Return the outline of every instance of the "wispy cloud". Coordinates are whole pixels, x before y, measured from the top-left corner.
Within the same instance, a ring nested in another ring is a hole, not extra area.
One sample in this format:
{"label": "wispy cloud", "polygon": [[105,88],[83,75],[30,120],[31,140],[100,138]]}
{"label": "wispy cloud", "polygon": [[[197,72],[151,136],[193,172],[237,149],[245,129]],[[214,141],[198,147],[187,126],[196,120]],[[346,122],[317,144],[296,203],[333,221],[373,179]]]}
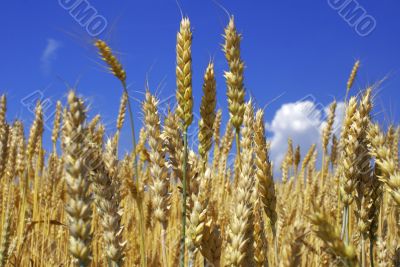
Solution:
{"label": "wispy cloud", "polygon": [[57,53],[62,44],[58,41],[54,39],[50,38],[48,40],[47,38],[47,43],[45,48],[42,53],[41,58],[41,66],[42,72],[46,75],[50,74],[52,69],[52,65],[53,61],[57,58]]}
{"label": "wispy cloud", "polygon": [[[274,173],[276,178],[280,180],[280,167],[287,150],[287,142],[288,138],[292,138],[294,146],[300,145],[302,154],[303,157],[312,144],[316,144],[319,157],[321,156],[322,150],[322,145],[321,136],[322,130],[326,125],[325,121],[328,115],[329,109],[330,108],[321,106],[312,101],[306,100],[297,102],[283,104],[280,109],[276,112],[272,121],[266,125],[268,131],[272,133],[271,146],[271,158],[274,163]],[[340,131],[340,127],[344,113],[344,103],[342,102],[337,103],[335,122],[333,128],[334,134],[338,135]]]}

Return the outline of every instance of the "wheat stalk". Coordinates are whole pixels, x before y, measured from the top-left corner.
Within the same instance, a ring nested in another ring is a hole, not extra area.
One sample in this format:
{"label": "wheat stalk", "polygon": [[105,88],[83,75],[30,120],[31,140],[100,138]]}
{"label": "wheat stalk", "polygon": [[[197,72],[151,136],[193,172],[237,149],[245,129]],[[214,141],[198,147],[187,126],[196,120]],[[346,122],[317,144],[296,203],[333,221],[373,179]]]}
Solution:
{"label": "wheat stalk", "polygon": [[[133,149],[133,156],[134,158],[133,163],[135,172],[134,172],[136,179],[136,187],[138,188],[140,184],[140,179],[137,164],[136,146],[135,127],[132,108],[127,88],[126,79],[126,73],[122,65],[119,61],[114,55],[111,49],[105,41],[98,39],[95,41],[95,45],[98,49],[99,53],[102,58],[108,65],[111,72],[122,84],[124,95],[122,99],[126,98],[129,114],[131,130]],[[141,240],[140,243],[141,265],[143,267],[147,267],[146,242],[144,230],[144,222],[143,205],[140,200],[141,196],[137,199],[137,203],[139,208],[139,218],[140,236]],[[122,114],[119,121],[122,122]],[[116,125],[122,127],[122,123],[121,125]]]}
{"label": "wheat stalk", "polygon": [[176,78],[177,88],[176,92],[177,106],[176,112],[181,121],[182,126],[184,131],[183,135],[184,143],[183,175],[183,187],[182,218],[182,232],[180,256],[180,266],[185,266],[185,250],[186,228],[186,211],[187,189],[187,167],[188,153],[187,134],[188,128],[192,122],[193,118],[192,108],[193,110],[192,81],[192,60],[191,55],[192,35],[189,18],[182,18],[180,25],[180,29],[177,34],[176,55]]}

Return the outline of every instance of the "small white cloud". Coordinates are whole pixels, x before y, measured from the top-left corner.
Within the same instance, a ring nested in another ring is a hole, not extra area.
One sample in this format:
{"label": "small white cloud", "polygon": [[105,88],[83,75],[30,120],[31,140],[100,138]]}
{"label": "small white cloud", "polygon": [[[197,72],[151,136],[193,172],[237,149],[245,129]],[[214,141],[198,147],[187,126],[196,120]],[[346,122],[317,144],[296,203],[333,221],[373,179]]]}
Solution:
{"label": "small white cloud", "polygon": [[[321,148],[321,133],[328,115],[329,107],[321,106],[311,101],[306,101],[302,101],[283,104],[279,110],[275,114],[272,122],[266,124],[267,130],[268,132],[272,133],[271,144],[271,158],[274,163],[274,171],[276,179],[280,177],[280,167],[287,150],[287,142],[288,138],[292,138],[294,146],[300,145],[303,158],[312,144],[316,144],[317,146],[318,153],[321,157],[322,146]],[[339,135],[344,113],[344,103],[342,102],[337,103],[335,122],[333,128],[335,134]]]}
{"label": "small white cloud", "polygon": [[48,40],[47,38],[47,43],[45,48],[42,53],[41,60],[41,67],[44,74],[46,75],[50,74],[52,66],[52,62],[57,58],[57,52],[61,46],[61,42],[51,38],[49,38]]}

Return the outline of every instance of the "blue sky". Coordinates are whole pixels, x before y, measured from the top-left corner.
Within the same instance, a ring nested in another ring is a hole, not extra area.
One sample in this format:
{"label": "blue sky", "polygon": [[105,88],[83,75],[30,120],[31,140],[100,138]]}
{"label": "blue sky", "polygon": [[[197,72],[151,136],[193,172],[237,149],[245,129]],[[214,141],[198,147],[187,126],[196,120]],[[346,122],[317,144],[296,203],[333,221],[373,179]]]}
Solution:
{"label": "blue sky", "polygon": [[[198,1],[180,0],[183,14],[189,16],[193,29],[193,83],[196,113],[201,97],[201,87],[203,72],[210,58],[215,61],[218,87],[218,105],[224,108],[226,119],[226,88],[222,75],[227,66],[221,49],[222,33],[228,18],[222,6],[235,16],[238,30],[243,34],[242,57],[246,64],[245,83],[248,92],[256,101],[258,106],[263,107],[267,104],[266,118],[270,126],[279,111],[286,104],[295,102],[306,98],[326,107],[333,99],[343,100],[347,78],[355,60],[361,59],[361,67],[354,89],[354,93],[368,85],[387,77],[377,93],[375,113],[380,120],[390,122],[399,120],[400,76],[400,19],[399,15],[400,3],[394,0],[378,1],[358,1],[367,14],[375,19],[376,27],[369,35],[362,37],[340,16],[339,11],[332,8],[327,0],[321,1],[219,1],[219,5],[214,1]],[[0,46],[0,57],[2,61],[0,68],[0,93],[6,92],[9,99],[9,120],[18,117],[30,123],[33,115],[21,104],[21,100],[38,90],[53,102],[65,96],[68,86],[78,83],[77,91],[91,103],[91,113],[101,113],[105,122],[112,124],[118,111],[121,89],[119,84],[104,68],[91,44],[93,39],[80,24],[56,1],[15,0],[2,2],[0,10],[0,26],[3,37]],[[143,100],[144,85],[147,77],[151,88],[162,100],[167,99],[173,104],[175,87],[175,41],[181,15],[176,0],[122,1],[109,1],[92,0],[88,1],[108,22],[107,30],[99,36],[108,41],[117,53],[127,71],[131,97]],[[140,107],[135,105],[136,120],[140,123]],[[282,118],[290,120],[290,108],[289,116]]]}

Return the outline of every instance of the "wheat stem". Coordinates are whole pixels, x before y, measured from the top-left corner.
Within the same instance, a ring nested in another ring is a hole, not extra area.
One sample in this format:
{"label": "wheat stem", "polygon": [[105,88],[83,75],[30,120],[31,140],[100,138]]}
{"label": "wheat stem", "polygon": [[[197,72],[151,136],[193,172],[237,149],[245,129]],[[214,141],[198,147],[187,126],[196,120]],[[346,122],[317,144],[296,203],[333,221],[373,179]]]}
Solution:
{"label": "wheat stem", "polygon": [[[137,163],[136,142],[135,133],[135,128],[134,124],[133,113],[125,81],[122,82],[124,92],[128,96],[127,103],[128,110],[130,122],[132,138],[133,152],[133,159],[134,169],[136,180],[136,189],[140,192],[139,188],[140,184],[140,180],[138,168]],[[140,196],[136,199],[136,203],[138,207],[139,217],[139,221],[140,243],[141,266],[146,267],[147,265],[147,260],[145,248],[146,248],[146,242],[144,230],[144,220],[143,203]]]}
{"label": "wheat stem", "polygon": [[185,250],[186,228],[186,211],[187,205],[186,207],[187,197],[187,164],[188,154],[187,133],[187,129],[186,127],[183,134],[184,142],[184,151],[183,172],[183,190],[182,217],[182,235],[181,239],[180,260],[180,266],[183,267],[185,266]]}
{"label": "wheat stem", "polygon": [[374,267],[374,242],[371,238],[370,240],[369,252],[370,262],[370,266],[373,267]]}
{"label": "wheat stem", "polygon": [[[236,129],[235,137],[236,141],[236,147],[238,162],[239,169],[235,171],[240,172],[241,166],[241,154],[240,137],[240,129]],[[237,183],[239,181],[235,181],[237,185]]]}

